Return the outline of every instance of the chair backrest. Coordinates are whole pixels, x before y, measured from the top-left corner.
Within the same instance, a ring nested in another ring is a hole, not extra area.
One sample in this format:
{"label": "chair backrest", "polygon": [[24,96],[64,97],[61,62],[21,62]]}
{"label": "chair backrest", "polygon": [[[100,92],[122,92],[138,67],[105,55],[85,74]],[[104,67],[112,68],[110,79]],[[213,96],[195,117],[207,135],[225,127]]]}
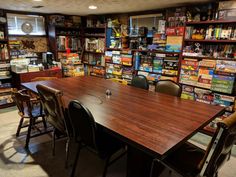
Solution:
{"label": "chair backrest", "polygon": [[47,121],[52,125],[58,130],[62,133],[64,133],[66,132],[65,125],[65,118],[64,105],[62,101],[62,95],[63,95],[61,91],[55,89],[44,85],[38,84],[36,87],[43,106],[44,112],[46,116]]}
{"label": "chair backrest", "polygon": [[138,76],[134,76],[131,81],[131,85],[135,87],[144,89],[148,90],[149,88],[149,84],[147,78],[143,75],[136,75]]}
{"label": "chair backrest", "polygon": [[31,82],[37,81],[41,81],[52,80],[57,79],[57,77],[36,77],[32,79],[31,78]]}
{"label": "chair backrest", "polygon": [[155,87],[155,91],[157,92],[166,94],[174,96],[180,97],[182,91],[181,86],[178,85],[178,84],[171,80],[161,80],[157,82]]}
{"label": "chair backrest", "polygon": [[236,112],[226,118],[222,121],[217,123],[217,130],[208,146],[204,157],[199,164],[198,167],[201,171],[199,176],[214,176],[214,174],[217,174],[219,168],[229,159],[231,152],[231,150],[236,141]]}
{"label": "chair backrest", "polygon": [[27,112],[27,114],[31,116],[32,116],[32,107],[30,101],[30,96],[26,94],[21,93],[20,91],[14,90],[12,92],[12,97],[15,103],[16,103],[17,109],[18,107],[19,112],[18,112],[20,116],[24,116],[25,112],[26,110]]}
{"label": "chair backrest", "polygon": [[76,100],[74,100],[70,102],[68,108],[70,121],[72,126],[73,132],[75,138],[80,137],[78,138],[88,146],[96,150],[97,150],[96,141],[96,124],[94,118],[89,110],[85,107],[78,101]]}

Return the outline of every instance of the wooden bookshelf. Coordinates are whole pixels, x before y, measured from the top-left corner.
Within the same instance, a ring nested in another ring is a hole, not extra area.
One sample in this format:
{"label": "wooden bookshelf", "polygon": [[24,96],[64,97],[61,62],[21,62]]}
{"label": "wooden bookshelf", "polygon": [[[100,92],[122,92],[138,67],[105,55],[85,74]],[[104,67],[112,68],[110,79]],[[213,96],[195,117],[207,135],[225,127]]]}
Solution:
{"label": "wooden bookshelf", "polygon": [[80,27],[72,26],[71,27],[67,26],[59,26],[57,25],[54,27],[62,30],[64,29],[67,30],[80,30]]}
{"label": "wooden bookshelf", "polygon": [[154,53],[167,54],[181,54],[181,52],[171,52],[167,51],[153,50],[145,50],[135,49],[131,49],[132,51],[139,52],[145,52]]}
{"label": "wooden bookshelf", "polygon": [[82,63],[89,66],[98,67],[103,67],[104,69],[105,66],[93,64],[85,63],[86,62]]}
{"label": "wooden bookshelf", "polygon": [[232,61],[236,61],[236,58],[229,58],[221,57],[217,58],[208,56],[191,56],[183,55],[182,58],[198,59],[202,59],[217,60],[223,60]]}
{"label": "wooden bookshelf", "polygon": [[206,24],[204,25],[214,24],[218,24],[227,23],[225,24],[230,23],[236,23],[236,20],[213,20],[209,21],[196,21],[186,22],[186,25],[203,25]]}
{"label": "wooden bookshelf", "polygon": [[[68,51],[64,50],[57,50],[57,52],[67,53],[66,52]],[[78,52],[80,50],[70,50],[70,52]]]}
{"label": "wooden bookshelf", "polygon": [[185,85],[191,86],[197,88],[203,89],[211,91],[215,93],[217,93],[230,96],[234,96],[234,93],[230,93],[232,94],[217,91],[211,90],[211,88],[209,88],[201,86],[188,83],[183,82],[179,82],[180,84]]}
{"label": "wooden bookshelf", "polygon": [[116,63],[110,62],[106,62],[104,63],[109,64],[120,65],[124,65],[121,63]]}
{"label": "wooden bookshelf", "polygon": [[105,35],[85,35],[85,38],[105,38]]}
{"label": "wooden bookshelf", "polygon": [[114,48],[107,48],[104,50],[108,50],[112,51],[112,50],[116,51],[120,51],[124,50],[124,51],[129,49]]}
{"label": "wooden bookshelf", "polygon": [[183,40],[186,42],[194,42],[209,43],[236,43],[236,40],[212,40],[204,39],[202,40],[188,39]]}
{"label": "wooden bookshelf", "polygon": [[85,53],[98,54],[105,54],[105,52],[100,52],[88,51],[84,51]]}
{"label": "wooden bookshelf", "polygon": [[86,29],[90,30],[89,29],[93,30],[100,29],[104,29],[105,30],[106,29],[106,25],[99,27],[87,27],[83,28],[86,30]]}

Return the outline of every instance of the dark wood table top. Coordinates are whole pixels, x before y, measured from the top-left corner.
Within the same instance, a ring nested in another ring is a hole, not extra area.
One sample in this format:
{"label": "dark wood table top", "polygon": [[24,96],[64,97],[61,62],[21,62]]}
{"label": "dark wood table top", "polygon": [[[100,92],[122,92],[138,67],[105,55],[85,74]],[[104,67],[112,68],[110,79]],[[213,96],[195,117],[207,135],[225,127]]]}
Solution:
{"label": "dark wood table top", "polygon": [[[38,84],[43,84],[63,91],[63,97],[66,107],[72,99],[77,99],[85,105],[92,113],[97,123],[110,130],[127,141],[136,145],[141,148],[145,148],[149,152],[161,156],[165,155],[172,150],[185,141],[215,118],[217,114],[223,111],[222,107],[210,105],[194,101],[181,99],[173,96],[152,92],[129,86],[124,85],[100,78],[86,76],[84,77],[78,77],[58,79],[49,81],[43,81],[27,83],[23,83],[22,86],[37,93],[36,86]],[[108,98],[105,93],[108,88],[113,94]]]}

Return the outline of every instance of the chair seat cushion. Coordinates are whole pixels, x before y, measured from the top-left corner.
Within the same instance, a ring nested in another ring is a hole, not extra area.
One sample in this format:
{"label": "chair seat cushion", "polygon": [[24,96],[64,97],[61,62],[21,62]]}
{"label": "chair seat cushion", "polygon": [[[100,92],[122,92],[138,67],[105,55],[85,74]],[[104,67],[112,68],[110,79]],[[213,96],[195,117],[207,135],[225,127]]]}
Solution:
{"label": "chair seat cushion", "polygon": [[194,176],[200,172],[200,169],[198,169],[198,165],[204,156],[205,152],[205,151],[194,145],[189,143],[186,143],[183,145],[171,154],[164,160],[168,165],[173,166],[174,166],[176,170],[182,174],[186,174],[186,176]]}

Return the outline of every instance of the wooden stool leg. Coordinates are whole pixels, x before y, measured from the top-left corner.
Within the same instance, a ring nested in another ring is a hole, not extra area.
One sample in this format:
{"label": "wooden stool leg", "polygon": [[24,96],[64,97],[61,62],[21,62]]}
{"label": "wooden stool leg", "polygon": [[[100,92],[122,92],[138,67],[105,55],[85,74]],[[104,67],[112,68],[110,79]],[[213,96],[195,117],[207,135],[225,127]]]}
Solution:
{"label": "wooden stool leg", "polygon": [[30,123],[29,123],[27,135],[26,140],[25,148],[28,149],[28,147],[31,135],[31,130],[34,122],[33,118],[30,118]]}
{"label": "wooden stool leg", "polygon": [[18,137],[23,123],[24,120],[23,116],[20,120],[17,130],[16,135],[16,137]]}

